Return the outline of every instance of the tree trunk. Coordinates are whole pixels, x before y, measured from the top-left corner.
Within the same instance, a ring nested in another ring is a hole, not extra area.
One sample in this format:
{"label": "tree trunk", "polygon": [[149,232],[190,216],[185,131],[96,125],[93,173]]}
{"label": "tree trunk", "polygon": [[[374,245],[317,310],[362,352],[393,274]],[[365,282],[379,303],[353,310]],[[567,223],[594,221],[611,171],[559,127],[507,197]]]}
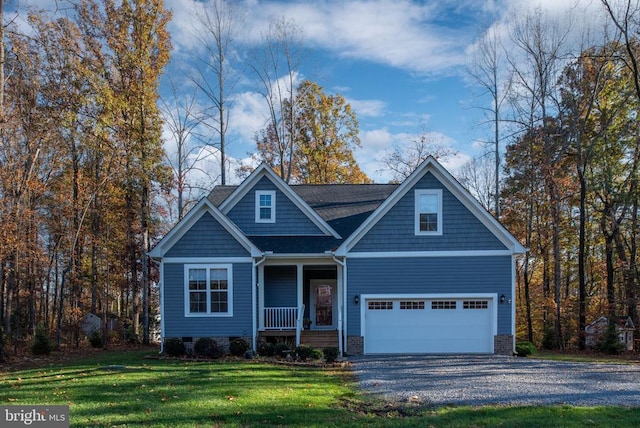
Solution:
{"label": "tree trunk", "polygon": [[578,308],[578,347],[581,351],[586,349],[586,339],[585,335],[587,302],[586,285],[586,274],[585,269],[586,257],[586,198],[587,186],[584,174],[584,167],[582,161],[582,151],[579,144],[578,153],[578,174],[580,186],[579,230],[578,268],[579,307]]}

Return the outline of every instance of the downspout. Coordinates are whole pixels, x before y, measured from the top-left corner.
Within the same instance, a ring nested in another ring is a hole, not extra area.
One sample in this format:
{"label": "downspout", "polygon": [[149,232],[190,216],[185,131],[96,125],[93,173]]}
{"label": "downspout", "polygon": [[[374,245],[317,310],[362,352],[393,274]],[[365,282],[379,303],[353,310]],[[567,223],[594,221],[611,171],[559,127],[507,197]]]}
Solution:
{"label": "downspout", "polygon": [[259,284],[257,280],[257,270],[260,265],[265,262],[266,257],[263,253],[260,260],[253,258],[252,281],[252,344],[252,349],[257,352],[257,337],[258,333],[257,320],[257,297],[256,295]]}
{"label": "downspout", "polygon": [[342,267],[342,294],[343,296],[342,301],[343,307],[339,310],[340,317],[342,322],[339,325],[338,331],[339,339],[339,355],[343,356],[345,352],[347,352],[346,346],[343,346],[343,342],[344,332],[346,332],[347,320],[346,312],[347,302],[347,280],[346,269],[347,271],[346,263],[340,260],[333,254],[333,261]]}

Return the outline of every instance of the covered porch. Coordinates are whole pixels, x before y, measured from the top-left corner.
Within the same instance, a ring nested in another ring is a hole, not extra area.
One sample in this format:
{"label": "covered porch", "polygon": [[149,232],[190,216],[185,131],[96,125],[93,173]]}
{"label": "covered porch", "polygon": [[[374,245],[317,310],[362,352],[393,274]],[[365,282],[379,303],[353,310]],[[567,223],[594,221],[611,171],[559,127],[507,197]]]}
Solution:
{"label": "covered porch", "polygon": [[342,266],[334,262],[328,264],[326,260],[313,262],[300,262],[267,260],[258,266],[258,336],[260,340],[273,340],[277,337],[289,337],[296,345],[305,344],[318,348],[331,346],[336,347],[342,352],[343,306]]}

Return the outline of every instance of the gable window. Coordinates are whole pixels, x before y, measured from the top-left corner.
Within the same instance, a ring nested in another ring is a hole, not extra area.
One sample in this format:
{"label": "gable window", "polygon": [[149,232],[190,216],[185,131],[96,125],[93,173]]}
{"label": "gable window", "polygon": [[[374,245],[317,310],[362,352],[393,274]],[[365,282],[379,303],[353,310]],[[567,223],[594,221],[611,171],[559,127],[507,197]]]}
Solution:
{"label": "gable window", "polygon": [[232,269],[231,265],[185,265],[185,316],[232,316]]}
{"label": "gable window", "polygon": [[275,223],[275,208],[276,198],[275,191],[256,191],[255,198],[255,219],[256,223]]}
{"label": "gable window", "polygon": [[442,191],[438,189],[432,190],[415,190],[415,235],[442,235]]}

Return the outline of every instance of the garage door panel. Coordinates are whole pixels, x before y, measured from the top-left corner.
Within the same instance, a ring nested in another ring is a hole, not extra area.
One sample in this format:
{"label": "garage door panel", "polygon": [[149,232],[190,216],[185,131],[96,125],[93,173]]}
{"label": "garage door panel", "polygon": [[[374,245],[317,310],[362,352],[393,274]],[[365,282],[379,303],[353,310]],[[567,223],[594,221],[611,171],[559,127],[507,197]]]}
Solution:
{"label": "garage door panel", "polygon": [[463,298],[449,299],[422,299],[420,304],[409,302],[397,296],[386,300],[384,304],[365,302],[365,353],[493,353],[493,318],[490,299],[473,300],[472,304]]}

